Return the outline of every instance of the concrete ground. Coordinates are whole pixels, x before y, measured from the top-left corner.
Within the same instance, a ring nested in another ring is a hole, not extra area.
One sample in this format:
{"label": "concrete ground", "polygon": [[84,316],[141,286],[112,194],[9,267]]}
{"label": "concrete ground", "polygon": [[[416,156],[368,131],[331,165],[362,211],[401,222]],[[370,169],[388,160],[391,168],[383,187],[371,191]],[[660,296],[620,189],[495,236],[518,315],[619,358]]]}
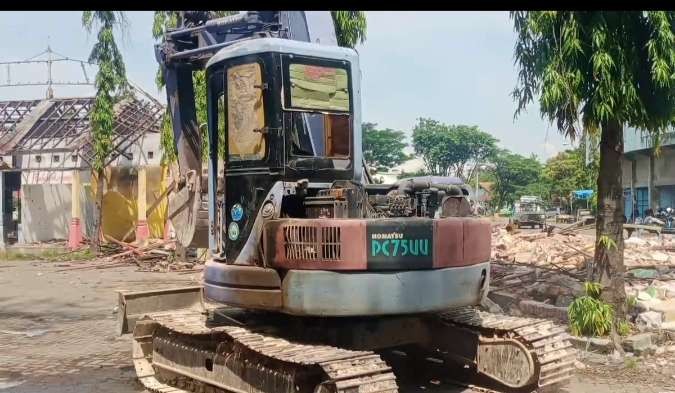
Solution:
{"label": "concrete ground", "polygon": [[[59,262],[0,261],[0,393],[31,393],[36,392],[83,393],[87,392],[120,393],[143,392],[135,377],[130,358],[130,336],[116,336],[116,315],[112,312],[117,302],[116,289],[145,289],[191,285],[198,283],[200,274],[158,273],[136,272],[134,267],[124,267],[62,271],[71,267]],[[617,366],[599,365],[581,370],[570,387],[569,392],[615,393],[634,392],[645,393],[675,391],[675,357],[667,354],[652,361],[628,363]],[[418,391],[469,392],[459,387],[404,386],[401,391]],[[88,264],[88,262],[68,263],[73,266]]]}

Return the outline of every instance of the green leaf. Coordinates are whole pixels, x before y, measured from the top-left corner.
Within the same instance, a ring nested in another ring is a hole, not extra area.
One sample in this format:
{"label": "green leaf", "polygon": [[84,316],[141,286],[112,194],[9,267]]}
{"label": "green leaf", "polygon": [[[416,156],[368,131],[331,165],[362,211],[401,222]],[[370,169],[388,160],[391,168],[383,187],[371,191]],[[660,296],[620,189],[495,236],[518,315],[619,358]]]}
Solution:
{"label": "green leaf", "polygon": [[365,12],[361,11],[331,11],[331,15],[333,20],[336,35],[339,47],[340,46],[353,48],[358,42],[363,43],[366,38],[367,23],[366,19]]}

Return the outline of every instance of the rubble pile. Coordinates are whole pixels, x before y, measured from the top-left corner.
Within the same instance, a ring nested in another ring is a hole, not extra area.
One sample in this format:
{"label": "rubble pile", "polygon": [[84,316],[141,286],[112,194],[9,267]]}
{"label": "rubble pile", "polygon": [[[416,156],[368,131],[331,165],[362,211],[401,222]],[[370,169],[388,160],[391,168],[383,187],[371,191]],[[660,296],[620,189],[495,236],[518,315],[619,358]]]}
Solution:
{"label": "rubble pile", "polygon": [[[567,308],[576,296],[582,295],[584,277],[575,277],[567,271],[559,269],[504,263],[498,261],[491,264],[491,280],[489,297],[507,313],[513,315],[524,315],[545,317],[567,322]],[[640,330],[667,329],[675,331],[675,266],[659,266],[659,269],[643,268],[630,270],[626,275],[625,289],[628,300],[630,319]]]}
{"label": "rubble pile", "polygon": [[160,272],[175,271],[192,271],[201,270],[197,266],[197,261],[193,260],[189,261],[176,258],[175,248],[175,240],[151,240],[147,245],[141,246],[110,239],[118,248],[115,252],[106,252],[104,259],[116,264],[135,264],[139,267],[138,271]]}
{"label": "rubble pile", "polygon": [[634,322],[640,330],[664,329],[675,330],[675,281],[669,281],[673,279],[669,273],[660,274],[646,271],[658,277],[652,280],[630,280],[626,285],[626,294],[629,300],[629,311]]}
{"label": "rubble pile", "polygon": [[582,269],[585,265],[586,259],[593,254],[593,239],[585,235],[567,235],[553,234],[549,236],[545,233],[520,233],[510,234],[505,229],[499,228],[493,233],[492,246],[492,255],[493,259],[506,262],[512,262],[536,265],[549,265],[554,264],[562,266]]}
{"label": "rubble pile", "polygon": [[582,280],[558,270],[532,266],[505,264],[497,261],[491,264],[490,298],[509,314],[514,315],[536,315],[566,321],[567,317],[567,307],[579,293],[583,291]]}
{"label": "rubble pile", "polygon": [[[595,235],[580,233],[509,232],[503,227],[493,227],[492,251],[493,261],[491,272],[491,299],[509,313],[519,315],[538,315],[563,320],[567,319],[567,308],[574,298],[583,293],[583,282],[588,279],[587,263],[593,262]],[[639,237],[633,236],[625,240],[624,262],[627,268],[625,284],[626,295],[629,299],[631,319],[640,330],[667,329],[675,330],[675,236],[657,236],[644,233]]]}
{"label": "rubble pile", "polygon": [[154,239],[143,245],[124,242],[108,237],[109,242],[101,245],[101,254],[93,260],[90,259],[83,264],[72,261],[57,266],[66,268],[57,271],[97,269],[105,269],[124,266],[138,266],[137,271],[152,272],[198,272],[202,270],[204,264],[195,256],[186,256],[182,258],[177,257],[176,252],[175,240],[160,240]]}
{"label": "rubble pile", "polygon": [[[492,249],[492,256],[495,260],[540,266],[554,266],[580,270],[584,269],[587,261],[593,259],[595,236],[581,233],[555,233],[549,234],[541,232],[529,232],[509,233],[505,228],[496,226],[493,230]],[[675,264],[675,239],[671,236],[659,236],[644,234],[640,237],[632,237],[625,240],[625,248],[624,259],[626,267],[654,266]]]}
{"label": "rubble pile", "polygon": [[[564,229],[556,228],[547,232],[523,231],[505,226],[493,226],[491,277],[489,300],[507,314],[554,319],[563,324],[569,322],[568,308],[575,298],[583,294],[583,283],[591,279],[596,239],[592,226],[576,223]],[[666,350],[664,346],[672,343],[675,338],[675,236],[652,234],[647,232],[636,231],[624,241],[625,289],[627,297],[627,315],[633,333],[622,339],[623,349],[633,356],[650,356]],[[572,344],[581,349],[602,353],[611,353],[615,349],[611,338],[583,337],[571,337]]]}

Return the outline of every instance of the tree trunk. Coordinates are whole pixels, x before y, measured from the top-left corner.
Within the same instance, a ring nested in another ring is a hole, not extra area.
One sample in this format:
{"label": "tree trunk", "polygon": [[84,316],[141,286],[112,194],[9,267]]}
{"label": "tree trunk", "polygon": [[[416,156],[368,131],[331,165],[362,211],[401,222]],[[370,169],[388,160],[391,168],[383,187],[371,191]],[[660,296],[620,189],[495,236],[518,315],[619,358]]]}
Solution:
{"label": "tree trunk", "polygon": [[90,249],[96,255],[100,254],[101,249],[102,217],[102,202],[104,190],[104,185],[105,177],[104,170],[101,169],[96,171],[97,186],[93,218],[93,233],[91,234]]}
{"label": "tree trunk", "polygon": [[596,229],[595,261],[593,275],[594,280],[599,281],[603,286],[602,299],[613,306],[615,311],[615,319],[612,331],[613,338],[617,347],[616,325],[620,322],[625,321],[626,311],[626,297],[624,283],[625,268],[624,263],[623,216],[624,206],[622,180],[623,132],[622,126],[617,120],[610,120],[603,124],[601,133],[599,173],[597,181],[598,191],[598,207]]}

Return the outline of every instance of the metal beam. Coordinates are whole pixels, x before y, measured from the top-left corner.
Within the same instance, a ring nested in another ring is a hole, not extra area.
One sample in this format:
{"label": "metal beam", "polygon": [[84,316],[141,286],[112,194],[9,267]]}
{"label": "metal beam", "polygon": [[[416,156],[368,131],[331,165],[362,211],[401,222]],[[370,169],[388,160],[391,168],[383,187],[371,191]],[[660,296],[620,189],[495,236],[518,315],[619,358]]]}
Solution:
{"label": "metal beam", "polygon": [[5,195],[6,190],[5,189],[5,181],[4,171],[0,171],[0,248],[4,249],[6,245],[5,242],[6,237],[5,233],[6,229],[5,228],[6,224],[4,211],[5,209],[4,205],[6,200]]}

